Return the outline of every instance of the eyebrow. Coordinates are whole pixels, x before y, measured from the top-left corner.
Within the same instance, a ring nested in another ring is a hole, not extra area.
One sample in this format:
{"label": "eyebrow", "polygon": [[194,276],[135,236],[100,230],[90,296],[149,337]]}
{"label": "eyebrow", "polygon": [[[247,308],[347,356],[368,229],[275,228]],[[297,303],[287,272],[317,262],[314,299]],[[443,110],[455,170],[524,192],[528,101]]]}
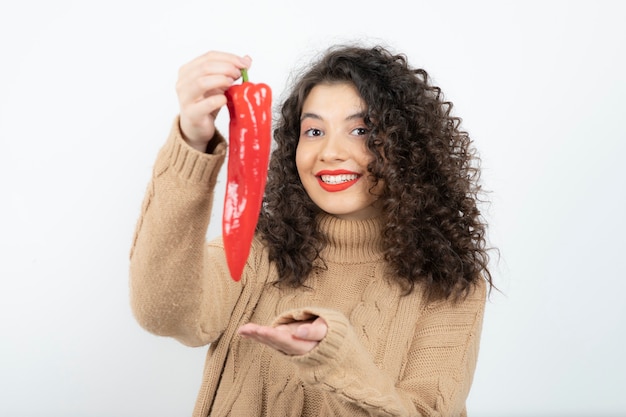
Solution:
{"label": "eyebrow", "polygon": [[[346,117],[345,120],[348,121],[356,119],[364,119],[367,113],[363,112],[358,112],[353,114]],[[310,118],[318,120],[323,120],[323,118],[319,115],[315,113],[303,113],[300,119],[301,123],[305,118]]]}

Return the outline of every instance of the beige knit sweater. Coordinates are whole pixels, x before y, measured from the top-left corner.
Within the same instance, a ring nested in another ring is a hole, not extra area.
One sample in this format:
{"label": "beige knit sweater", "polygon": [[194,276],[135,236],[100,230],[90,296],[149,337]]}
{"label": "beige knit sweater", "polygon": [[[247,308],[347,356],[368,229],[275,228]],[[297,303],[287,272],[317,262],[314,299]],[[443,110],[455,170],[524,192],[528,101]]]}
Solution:
{"label": "beige knit sweater", "polygon": [[[266,250],[258,240],[254,242],[241,282],[230,279],[220,238],[207,244],[206,237],[217,174],[225,159],[226,145],[222,137],[213,155],[199,153],[186,145],[175,123],[170,136],[159,154],[143,205],[131,251],[130,284],[132,309],[140,325],[152,333],[172,337],[189,346],[209,345],[202,383],[193,416],[272,416],[466,416],[465,405],[476,365],[485,300],[485,284],[480,284],[465,302],[454,304],[444,301],[426,304],[421,290],[405,297],[393,282],[383,259],[380,246],[381,223],[375,219],[366,221],[344,221],[331,216],[322,216],[319,221],[330,242],[322,255],[328,268],[312,275],[307,283],[310,289],[280,289],[268,284],[276,279],[276,269],[269,264]],[[268,325],[300,318],[307,314],[322,316],[329,326],[327,336],[312,352],[301,356],[287,356],[253,341],[240,338],[235,330],[247,321]]]}

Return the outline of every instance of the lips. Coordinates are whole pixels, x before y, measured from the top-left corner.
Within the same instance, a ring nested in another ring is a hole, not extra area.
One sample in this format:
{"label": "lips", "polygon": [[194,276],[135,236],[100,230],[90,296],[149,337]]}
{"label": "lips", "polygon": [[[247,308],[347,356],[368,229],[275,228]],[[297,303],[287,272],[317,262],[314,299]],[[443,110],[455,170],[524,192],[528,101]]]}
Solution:
{"label": "lips", "polygon": [[335,170],[331,171],[325,170],[317,173],[316,177],[322,189],[329,192],[337,192],[345,190],[352,186],[361,178],[360,174],[351,171],[343,170]]}

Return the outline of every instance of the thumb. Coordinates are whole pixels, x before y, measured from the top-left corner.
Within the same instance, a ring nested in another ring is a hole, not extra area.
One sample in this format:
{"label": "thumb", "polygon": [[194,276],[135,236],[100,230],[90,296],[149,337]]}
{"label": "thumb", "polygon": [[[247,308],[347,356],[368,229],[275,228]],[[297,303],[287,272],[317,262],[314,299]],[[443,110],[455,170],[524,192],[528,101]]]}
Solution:
{"label": "thumb", "polygon": [[327,325],[323,319],[319,318],[312,323],[308,323],[298,326],[295,332],[295,336],[299,338],[304,340],[315,341],[320,341],[326,336],[327,330]]}

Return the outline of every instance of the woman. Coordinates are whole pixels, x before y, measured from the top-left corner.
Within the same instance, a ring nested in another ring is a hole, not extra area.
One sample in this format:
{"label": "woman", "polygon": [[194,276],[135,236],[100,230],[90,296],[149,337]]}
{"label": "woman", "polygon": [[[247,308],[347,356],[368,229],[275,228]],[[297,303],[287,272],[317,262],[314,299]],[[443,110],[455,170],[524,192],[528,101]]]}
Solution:
{"label": "woman", "polygon": [[276,145],[271,158],[263,206],[255,239],[240,283],[230,280],[221,238],[205,242],[217,175],[226,155],[226,141],[215,128],[215,116],[226,103],[225,92],[251,63],[250,58],[212,51],[181,67],[177,88],[181,113],[158,157],[139,220],[131,255],[131,294],[133,310],[139,323],[150,332],[175,338],[190,346],[210,345],[194,416],[463,416],[476,364],[486,295],[492,285],[485,242],[485,227],[477,207],[479,167],[469,136],[460,129],[460,119],[451,115],[452,104],[443,100],[440,88],[431,85],[427,72],[410,67],[405,57],[379,47],[338,46],[330,49],[297,80],[281,108],[274,133]]}

